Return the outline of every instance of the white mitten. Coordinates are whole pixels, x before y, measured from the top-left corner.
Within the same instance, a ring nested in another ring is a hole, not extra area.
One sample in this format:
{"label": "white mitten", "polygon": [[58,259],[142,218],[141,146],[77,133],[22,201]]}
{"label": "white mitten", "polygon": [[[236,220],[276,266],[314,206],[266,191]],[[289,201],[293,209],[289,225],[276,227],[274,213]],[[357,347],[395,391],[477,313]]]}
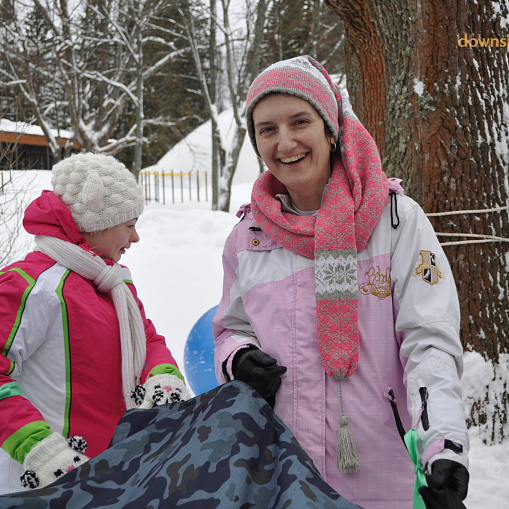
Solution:
{"label": "white mitten", "polygon": [[25,471],[21,478],[21,485],[25,488],[33,489],[45,487],[58,479],[58,478],[89,460],[89,458],[83,454],[87,446],[86,441],[81,437],[76,436],[65,439],[60,433],[54,433],[45,438],[34,447],[26,456],[23,465]]}
{"label": "white mitten", "polygon": [[151,377],[146,380],[145,384],[136,386],[132,391],[131,396],[139,407],[143,409],[149,409],[157,405],[161,405],[188,400],[191,396],[183,381],[176,376],[164,373],[156,375]]}

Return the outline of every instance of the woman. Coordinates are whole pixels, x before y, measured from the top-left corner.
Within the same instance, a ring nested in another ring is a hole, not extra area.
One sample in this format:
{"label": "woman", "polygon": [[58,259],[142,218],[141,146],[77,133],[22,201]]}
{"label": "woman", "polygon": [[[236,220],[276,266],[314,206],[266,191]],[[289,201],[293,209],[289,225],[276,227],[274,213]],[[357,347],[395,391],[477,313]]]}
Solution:
{"label": "woman", "polygon": [[183,377],[163,338],[146,317],[127,268],[119,265],[120,258],[139,238],[136,229],[137,218],[143,212],[143,198],[141,188],[124,165],[111,156],[77,154],[54,165],[52,179],[53,191],[46,191],[28,206],[24,220],[25,229],[35,236],[36,250],[17,262],[0,271],[0,381],[0,494],[44,486],[106,449],[120,418],[126,410],[141,404],[142,408],[190,398]]}
{"label": "woman", "polygon": [[247,382],[275,406],[276,413],[285,421],[329,484],[345,497],[367,509],[412,507],[415,472],[399,434],[392,408],[397,402],[405,430],[415,426],[422,444],[419,449],[422,464],[428,467],[430,488],[423,493],[428,499],[450,497],[459,503],[467,496],[468,437],[463,416],[459,377],[462,370],[462,349],[459,338],[459,306],[451,271],[432,228],[419,206],[404,195],[398,179],[386,179],[375,144],[353,113],[345,97],[319,63],[307,56],[276,63],[258,75],[248,91],[246,111],[248,131],[253,147],[268,168],[254,184],[251,204],[242,208],[242,218],[226,242],[223,258],[224,274],[223,296],[214,320],[216,374],[221,382],[234,378]]}

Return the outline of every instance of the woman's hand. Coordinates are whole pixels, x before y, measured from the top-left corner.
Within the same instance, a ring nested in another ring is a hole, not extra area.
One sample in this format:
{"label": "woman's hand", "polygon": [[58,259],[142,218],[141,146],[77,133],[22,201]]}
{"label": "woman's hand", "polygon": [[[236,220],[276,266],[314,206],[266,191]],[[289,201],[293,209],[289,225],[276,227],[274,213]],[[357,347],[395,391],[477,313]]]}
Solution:
{"label": "woman's hand", "polygon": [[275,396],[282,382],[281,377],[287,370],[286,366],[277,366],[277,360],[255,347],[249,347],[251,348],[239,350],[235,355],[232,364],[232,372],[235,379],[245,382],[258,392],[269,404],[273,409],[275,405]]}
{"label": "woman's hand", "polygon": [[466,509],[462,501],[467,497],[469,478],[469,473],[465,466],[455,461],[444,459],[439,459],[434,462],[432,466],[432,474],[426,474],[427,487],[423,486],[418,490],[425,502],[427,509]]}

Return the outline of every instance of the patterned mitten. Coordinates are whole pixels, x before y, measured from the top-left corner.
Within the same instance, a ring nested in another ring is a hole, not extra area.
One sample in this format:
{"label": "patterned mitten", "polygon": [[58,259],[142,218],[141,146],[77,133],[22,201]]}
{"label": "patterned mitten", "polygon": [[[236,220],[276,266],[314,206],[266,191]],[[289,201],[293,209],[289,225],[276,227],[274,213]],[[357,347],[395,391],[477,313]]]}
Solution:
{"label": "patterned mitten", "polygon": [[147,379],[145,384],[136,386],[132,391],[131,396],[139,407],[143,409],[149,409],[157,405],[161,405],[188,400],[191,396],[183,381],[174,375],[166,374],[158,374]]}
{"label": "patterned mitten", "polygon": [[65,439],[60,433],[54,433],[41,440],[26,456],[23,465],[25,471],[21,478],[21,485],[25,488],[33,489],[45,487],[55,481],[60,477],[89,460],[89,458],[83,454],[87,446],[86,441],[81,437],[76,436]]}

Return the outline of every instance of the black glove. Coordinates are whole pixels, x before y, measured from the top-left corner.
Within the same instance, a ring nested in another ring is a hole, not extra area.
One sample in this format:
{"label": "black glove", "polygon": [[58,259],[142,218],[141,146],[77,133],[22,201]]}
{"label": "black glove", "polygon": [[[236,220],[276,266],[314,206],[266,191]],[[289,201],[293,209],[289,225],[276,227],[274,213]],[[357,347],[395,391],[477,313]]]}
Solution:
{"label": "black glove", "polygon": [[427,509],[466,509],[462,501],[466,498],[468,490],[469,474],[465,466],[455,461],[446,459],[441,459],[435,461],[432,465],[432,474],[425,474],[428,485],[418,489],[424,501]]}
{"label": "black glove", "polygon": [[281,384],[281,377],[287,370],[286,366],[277,366],[277,360],[255,347],[240,349],[234,356],[232,364],[232,372],[235,379],[245,382],[254,389],[267,401],[273,409],[275,405],[275,396]]}

